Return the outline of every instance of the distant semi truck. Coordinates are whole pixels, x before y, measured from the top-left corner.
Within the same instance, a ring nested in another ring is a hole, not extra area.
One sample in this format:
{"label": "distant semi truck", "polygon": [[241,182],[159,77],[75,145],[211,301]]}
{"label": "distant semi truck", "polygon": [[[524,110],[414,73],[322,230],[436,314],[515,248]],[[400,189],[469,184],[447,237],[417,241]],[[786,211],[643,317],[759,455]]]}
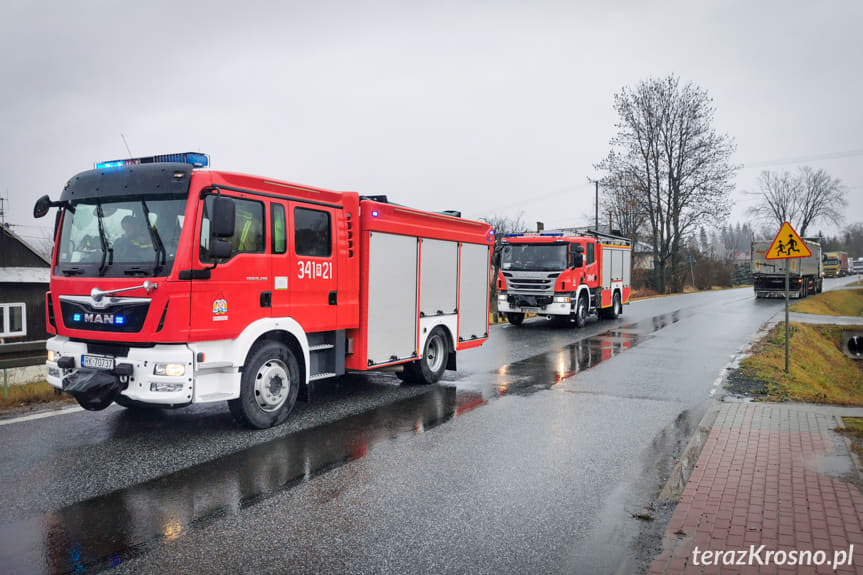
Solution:
{"label": "distant semi truck", "polygon": [[833,252],[826,252],[824,255],[823,267],[824,277],[843,277],[850,274],[849,264],[849,260],[847,252],[841,251],[835,251]]}
{"label": "distant semi truck", "polygon": [[803,238],[812,255],[805,258],[775,259],[766,259],[766,255],[771,245],[770,241],[763,242],[757,241],[752,243],[751,250],[751,271],[753,278],[756,298],[784,297],[786,267],[789,272],[789,287],[790,297],[801,298],[813,293],[820,293],[823,287],[822,270],[822,253],[820,244],[816,241]]}
{"label": "distant semi truck", "polygon": [[851,274],[859,274],[863,273],[863,257],[854,260],[851,264]]}

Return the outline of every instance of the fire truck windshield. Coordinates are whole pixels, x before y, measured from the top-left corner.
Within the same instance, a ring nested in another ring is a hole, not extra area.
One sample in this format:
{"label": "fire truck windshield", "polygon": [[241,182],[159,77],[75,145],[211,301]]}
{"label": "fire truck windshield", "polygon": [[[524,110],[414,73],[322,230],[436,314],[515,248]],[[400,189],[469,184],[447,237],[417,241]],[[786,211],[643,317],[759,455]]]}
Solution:
{"label": "fire truck windshield", "polygon": [[503,246],[501,261],[502,270],[519,271],[559,271],[567,268],[567,244],[560,244],[511,244]]}
{"label": "fire truck windshield", "polygon": [[58,273],[69,275],[97,276],[143,276],[167,275],[170,271],[175,256],[184,219],[185,198],[156,199],[133,199],[126,197],[119,201],[107,201],[98,198],[82,200],[71,204],[65,208],[58,252]]}

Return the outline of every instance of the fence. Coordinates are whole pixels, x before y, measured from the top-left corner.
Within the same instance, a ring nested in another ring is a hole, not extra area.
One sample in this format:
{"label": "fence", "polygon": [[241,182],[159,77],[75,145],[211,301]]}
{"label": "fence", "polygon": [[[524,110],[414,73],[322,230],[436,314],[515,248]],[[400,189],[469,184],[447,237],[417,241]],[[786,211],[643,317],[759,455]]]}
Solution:
{"label": "fence", "polygon": [[8,369],[42,365],[46,360],[46,340],[37,341],[14,343],[0,345],[0,368],[3,372],[3,391],[4,397],[8,395]]}

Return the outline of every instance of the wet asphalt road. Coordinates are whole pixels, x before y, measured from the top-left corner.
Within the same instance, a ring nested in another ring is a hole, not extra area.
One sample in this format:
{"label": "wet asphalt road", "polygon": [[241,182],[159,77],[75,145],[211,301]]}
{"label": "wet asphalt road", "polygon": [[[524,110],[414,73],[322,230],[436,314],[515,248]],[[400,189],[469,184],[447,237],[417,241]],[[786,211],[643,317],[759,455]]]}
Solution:
{"label": "wet asphalt road", "polygon": [[285,426],[258,433],[237,428],[223,404],[137,415],[115,407],[99,413],[81,412],[1,426],[0,481],[5,488],[0,508],[0,563],[6,573],[116,572],[369,573],[522,573],[605,573],[636,571],[653,555],[663,525],[634,518],[648,509],[719,386],[723,371],[771,316],[784,310],[781,301],[754,300],[751,288],[646,300],[626,306],[620,320],[591,322],[582,330],[562,328],[540,319],[492,328],[491,340],[482,348],[459,354],[459,370],[439,386],[400,386],[393,374],[350,376],[328,385],[311,405],[300,403]]}

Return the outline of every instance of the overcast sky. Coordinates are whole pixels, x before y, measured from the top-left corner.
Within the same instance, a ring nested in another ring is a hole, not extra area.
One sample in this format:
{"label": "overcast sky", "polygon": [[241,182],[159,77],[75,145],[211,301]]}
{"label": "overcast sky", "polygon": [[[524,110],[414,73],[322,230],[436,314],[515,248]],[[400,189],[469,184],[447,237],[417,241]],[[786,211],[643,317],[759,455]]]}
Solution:
{"label": "overcast sky", "polygon": [[[392,201],[427,210],[457,209],[470,218],[523,215],[525,223],[544,221],[547,228],[592,222],[594,165],[606,155],[617,119],[612,106],[614,92],[648,78],[672,73],[707,90],[716,107],[715,128],[736,140],[735,162],[744,165],[736,180],[734,222],[745,220],[760,169],[791,170],[803,163],[826,170],[846,184],[849,202],[845,224],[863,221],[863,3],[858,0],[669,2],[487,1],[171,1],[1,0],[0,11],[0,195],[10,198],[6,218],[16,232],[34,241],[52,218],[32,219],[32,204],[44,193],[56,200],[68,178],[98,161],[128,157],[121,134],[135,156],[196,150],[209,153],[213,169],[243,172],[339,190],[388,195]],[[832,234],[840,227],[825,223],[814,227]]]}

